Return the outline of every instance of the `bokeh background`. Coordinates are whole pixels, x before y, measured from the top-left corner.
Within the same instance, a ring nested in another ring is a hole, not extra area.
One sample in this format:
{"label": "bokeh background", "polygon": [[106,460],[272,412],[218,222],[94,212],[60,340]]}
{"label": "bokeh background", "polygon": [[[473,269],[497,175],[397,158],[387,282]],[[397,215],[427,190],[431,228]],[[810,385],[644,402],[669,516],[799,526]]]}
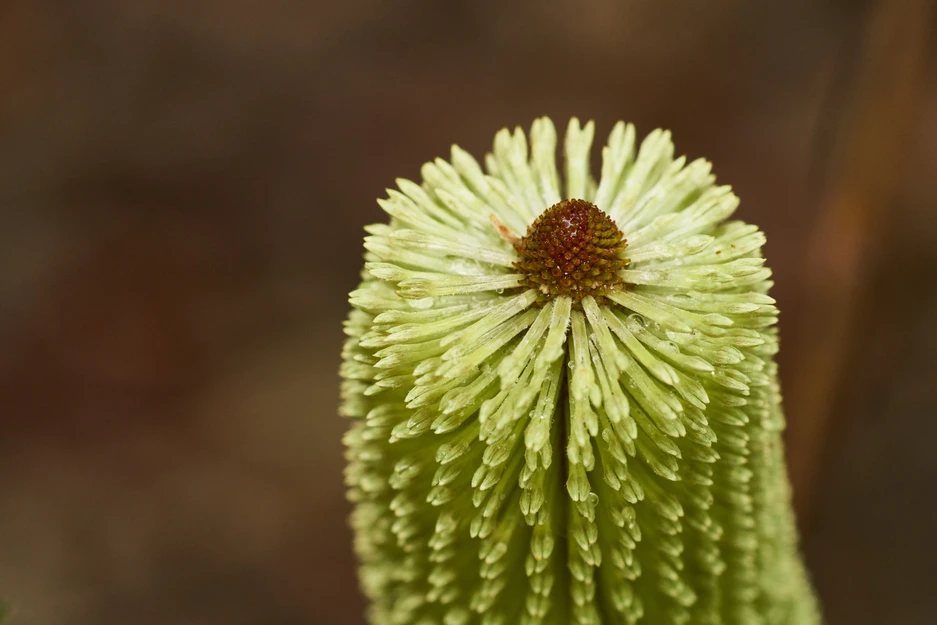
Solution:
{"label": "bokeh background", "polygon": [[5,0],[0,11],[0,589],[15,625],[361,625],[364,605],[356,587],[342,480],[342,420],[336,416],[341,325],[361,264],[363,225],[384,218],[374,200],[399,176],[417,178],[420,165],[459,144],[480,157],[497,131],[549,113],[562,126],[571,115],[596,120],[600,137],[619,119],[634,121],[642,135],[658,126],[672,128],[679,153],[706,157],[743,198],[739,216],[764,227],[781,310],[782,374],[789,418],[788,452],[807,558],[831,625],[930,625],[937,622],[937,50],[937,10],[926,0],[661,1],[313,0]]}

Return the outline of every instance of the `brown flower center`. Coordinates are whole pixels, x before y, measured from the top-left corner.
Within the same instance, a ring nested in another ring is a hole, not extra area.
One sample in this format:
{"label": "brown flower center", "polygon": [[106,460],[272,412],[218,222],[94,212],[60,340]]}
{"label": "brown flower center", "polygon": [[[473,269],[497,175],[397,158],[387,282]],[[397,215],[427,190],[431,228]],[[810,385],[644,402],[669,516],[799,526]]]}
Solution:
{"label": "brown flower center", "polygon": [[526,235],[512,242],[520,258],[513,266],[526,275],[526,285],[539,290],[541,303],[557,296],[571,296],[576,303],[589,294],[601,302],[605,293],[623,286],[618,272],[627,266],[629,261],[621,255],[628,243],[614,221],[593,204],[579,199],[562,200],[547,209],[529,226]]}

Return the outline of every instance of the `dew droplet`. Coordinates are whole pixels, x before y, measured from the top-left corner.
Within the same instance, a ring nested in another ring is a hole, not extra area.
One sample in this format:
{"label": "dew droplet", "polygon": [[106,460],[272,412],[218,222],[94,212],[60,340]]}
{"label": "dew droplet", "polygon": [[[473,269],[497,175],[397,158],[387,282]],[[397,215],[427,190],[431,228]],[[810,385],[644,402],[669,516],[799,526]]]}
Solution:
{"label": "dew droplet", "polygon": [[431,309],[434,305],[435,301],[433,297],[427,297],[423,298],[414,300],[409,300],[409,304],[412,308],[420,310],[426,310]]}
{"label": "dew droplet", "polygon": [[646,330],[647,324],[646,320],[642,316],[635,313],[631,313],[626,320],[626,325],[631,332],[635,334],[641,334]]}

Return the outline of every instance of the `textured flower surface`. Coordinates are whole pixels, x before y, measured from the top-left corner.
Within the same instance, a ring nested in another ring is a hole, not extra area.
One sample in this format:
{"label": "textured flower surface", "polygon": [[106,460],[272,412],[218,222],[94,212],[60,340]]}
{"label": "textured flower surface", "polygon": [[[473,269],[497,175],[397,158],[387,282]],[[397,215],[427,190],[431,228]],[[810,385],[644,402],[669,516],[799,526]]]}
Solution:
{"label": "textured flower surface", "polygon": [[422,167],[423,184],[402,180],[381,203],[391,222],[367,227],[364,282],[352,293],[343,360],[342,414],[354,420],[346,438],[349,494],[363,589],[371,601],[370,620],[376,625],[647,624],[814,624],[820,620],[797,550],[780,434],[783,424],[775,365],[777,313],[760,249],[766,239],[757,227],[729,219],[739,202],[728,187],[715,185],[708,161],[675,158],[669,132],[655,130],[637,146],[634,127],[617,123],[604,147],[598,181],[589,172],[594,126],[571,120],[565,138],[563,171],[557,166],[557,133],[549,119],[538,119],[529,133],[500,131],[483,168],[462,149]]}

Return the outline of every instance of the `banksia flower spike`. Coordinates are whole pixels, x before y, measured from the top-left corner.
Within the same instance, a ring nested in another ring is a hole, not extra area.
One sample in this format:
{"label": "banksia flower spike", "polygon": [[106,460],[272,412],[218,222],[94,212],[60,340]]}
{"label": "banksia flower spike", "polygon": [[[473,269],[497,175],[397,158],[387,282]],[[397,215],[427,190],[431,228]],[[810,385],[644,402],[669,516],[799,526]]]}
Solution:
{"label": "banksia flower spike", "polygon": [[347,436],[347,478],[361,579],[374,625],[696,624],[811,625],[820,622],[797,548],[780,435],[783,423],[775,362],[777,313],[760,249],[766,239],[757,227],[729,219],[739,202],[728,187],[715,185],[709,162],[675,157],[669,133],[656,129],[637,147],[634,127],[619,122],[609,135],[597,181],[589,172],[594,125],[570,121],[563,146],[565,166],[556,167],[557,133],[549,119],[538,119],[527,138],[521,130],[498,132],[484,168],[460,148],[422,168],[422,185],[402,179],[381,203],[391,223],[368,226],[363,282],[352,294],[343,359],[342,413],[353,420]]}

